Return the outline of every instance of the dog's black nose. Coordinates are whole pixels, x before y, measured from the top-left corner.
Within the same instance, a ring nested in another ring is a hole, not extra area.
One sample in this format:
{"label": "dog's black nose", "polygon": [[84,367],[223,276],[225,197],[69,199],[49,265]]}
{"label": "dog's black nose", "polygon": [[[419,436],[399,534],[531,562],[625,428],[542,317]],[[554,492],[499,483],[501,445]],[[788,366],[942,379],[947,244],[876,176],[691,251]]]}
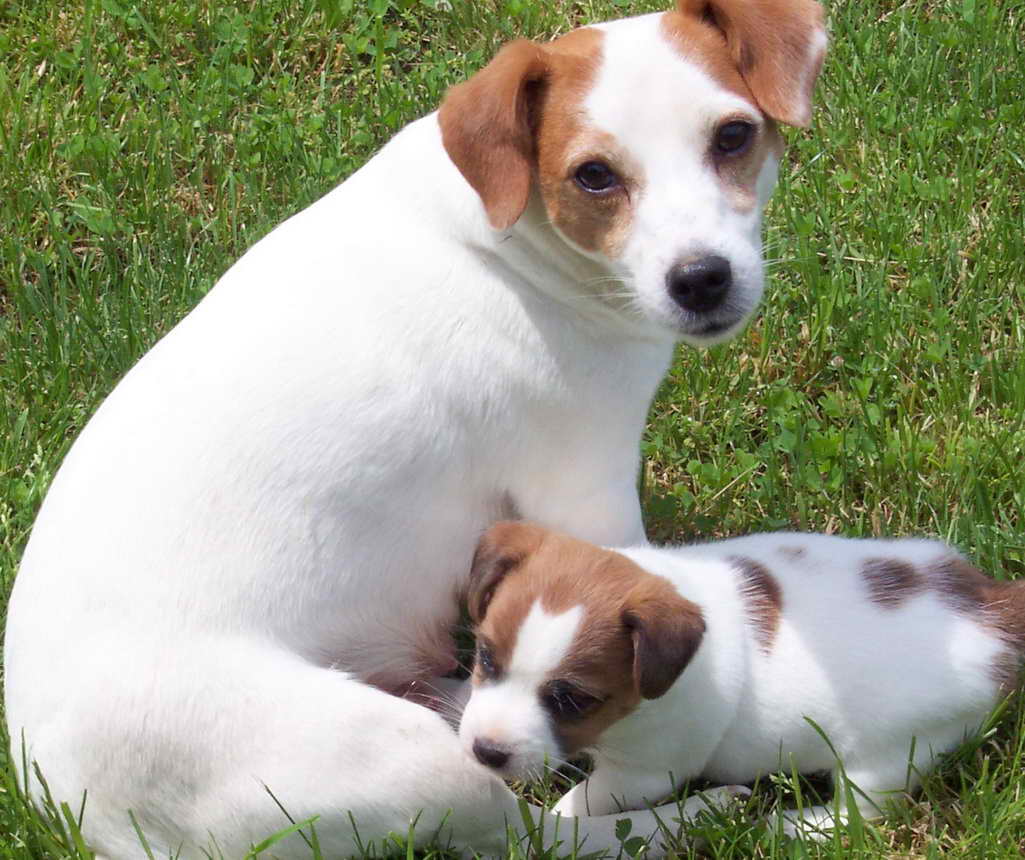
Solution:
{"label": "dog's black nose", "polygon": [[699,313],[710,311],[719,306],[728,292],[732,282],[731,266],[728,260],[718,255],[710,255],[694,261],[678,264],[671,268],[666,277],[667,288],[674,301],[686,310]]}
{"label": "dog's black nose", "polygon": [[493,768],[500,768],[507,763],[510,757],[509,752],[496,745],[496,744],[488,739],[478,738],[474,740],[473,751],[477,759],[483,764]]}

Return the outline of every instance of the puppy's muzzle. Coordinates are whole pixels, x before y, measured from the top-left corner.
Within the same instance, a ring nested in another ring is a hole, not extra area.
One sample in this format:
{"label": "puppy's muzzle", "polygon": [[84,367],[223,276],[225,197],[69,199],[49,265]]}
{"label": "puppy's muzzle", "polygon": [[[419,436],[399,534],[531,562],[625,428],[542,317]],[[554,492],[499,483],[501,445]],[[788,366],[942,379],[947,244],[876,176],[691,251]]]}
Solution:
{"label": "puppy's muzzle", "polygon": [[671,298],[684,310],[694,313],[706,313],[716,309],[722,304],[732,285],[732,272],[730,262],[723,257],[716,255],[709,255],[699,259],[675,264],[666,275],[666,285]]}
{"label": "puppy's muzzle", "polygon": [[504,766],[508,761],[510,757],[510,752],[494,742],[485,738],[476,738],[473,744],[473,752],[478,761],[487,766],[498,769]]}

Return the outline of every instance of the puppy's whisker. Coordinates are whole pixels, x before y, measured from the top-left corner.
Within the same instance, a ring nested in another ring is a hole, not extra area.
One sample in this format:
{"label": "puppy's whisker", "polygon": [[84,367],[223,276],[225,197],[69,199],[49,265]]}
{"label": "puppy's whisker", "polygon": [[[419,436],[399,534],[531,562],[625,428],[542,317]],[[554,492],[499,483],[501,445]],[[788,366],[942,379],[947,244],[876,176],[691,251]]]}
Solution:
{"label": "puppy's whisker", "polygon": [[554,759],[555,765],[549,763],[545,766],[554,773],[558,773],[567,771],[572,771],[575,778],[585,779],[589,776],[588,772],[576,765],[567,759]]}

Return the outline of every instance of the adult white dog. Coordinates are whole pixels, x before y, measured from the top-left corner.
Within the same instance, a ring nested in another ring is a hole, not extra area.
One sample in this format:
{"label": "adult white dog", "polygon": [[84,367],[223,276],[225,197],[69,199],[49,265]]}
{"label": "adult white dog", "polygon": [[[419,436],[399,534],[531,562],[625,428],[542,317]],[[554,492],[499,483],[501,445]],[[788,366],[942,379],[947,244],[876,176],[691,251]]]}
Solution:
{"label": "adult white dog", "polygon": [[[439,714],[388,693],[450,669],[454,662],[450,633],[477,539],[490,522],[514,512],[603,545],[643,538],[635,481],[638,443],[649,402],[679,338],[701,346],[740,330],[761,296],[760,211],[773,186],[781,146],[774,122],[805,124],[825,44],[821,10],[812,0],[683,0],[678,10],[571,32],[548,45],[513,42],[481,73],[449,93],[439,112],[410,125],[343,185],[275,230],[234,265],[207,298],[126,376],[88,424],[55,478],[26,551],[12,597],[6,639],[6,704],[15,758],[37,760],[55,798],[77,804],[87,790],[84,833],[100,855],[122,858],[143,853],[127,814],[131,811],[156,854],[192,857],[211,844],[230,858],[288,822],[264,785],[297,820],[318,814],[317,835],[327,854],[350,854],[357,838],[376,839],[418,818],[417,839],[441,836],[488,853],[502,850],[508,824],[523,831],[514,797],[497,777],[462,754],[457,736]],[[614,819],[580,819],[578,831],[592,849],[614,845]],[[295,836],[274,847],[277,856],[309,856],[305,843]]]}

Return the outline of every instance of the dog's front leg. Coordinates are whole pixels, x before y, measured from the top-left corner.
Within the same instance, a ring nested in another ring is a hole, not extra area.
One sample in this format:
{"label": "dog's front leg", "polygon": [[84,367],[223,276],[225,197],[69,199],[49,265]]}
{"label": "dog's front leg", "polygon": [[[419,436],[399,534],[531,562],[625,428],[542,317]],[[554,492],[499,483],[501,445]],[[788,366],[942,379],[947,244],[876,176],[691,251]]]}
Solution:
{"label": "dog's front leg", "polygon": [[[647,808],[673,793],[680,785],[671,775],[639,771],[618,771],[606,768],[596,770],[587,780],[576,785],[565,794],[553,808],[553,812],[566,816],[598,816],[614,814],[620,811]],[[744,786],[720,786],[688,797],[679,804],[679,810],[672,818],[685,824],[693,820],[698,814],[711,808],[724,806],[735,798],[748,796],[751,792]]]}
{"label": "dog's front leg", "polygon": [[588,779],[576,785],[560,798],[553,810],[563,815],[582,816],[604,815],[626,809],[642,808],[671,794],[674,786],[665,773],[661,774],[641,771],[624,771],[599,765]]}

